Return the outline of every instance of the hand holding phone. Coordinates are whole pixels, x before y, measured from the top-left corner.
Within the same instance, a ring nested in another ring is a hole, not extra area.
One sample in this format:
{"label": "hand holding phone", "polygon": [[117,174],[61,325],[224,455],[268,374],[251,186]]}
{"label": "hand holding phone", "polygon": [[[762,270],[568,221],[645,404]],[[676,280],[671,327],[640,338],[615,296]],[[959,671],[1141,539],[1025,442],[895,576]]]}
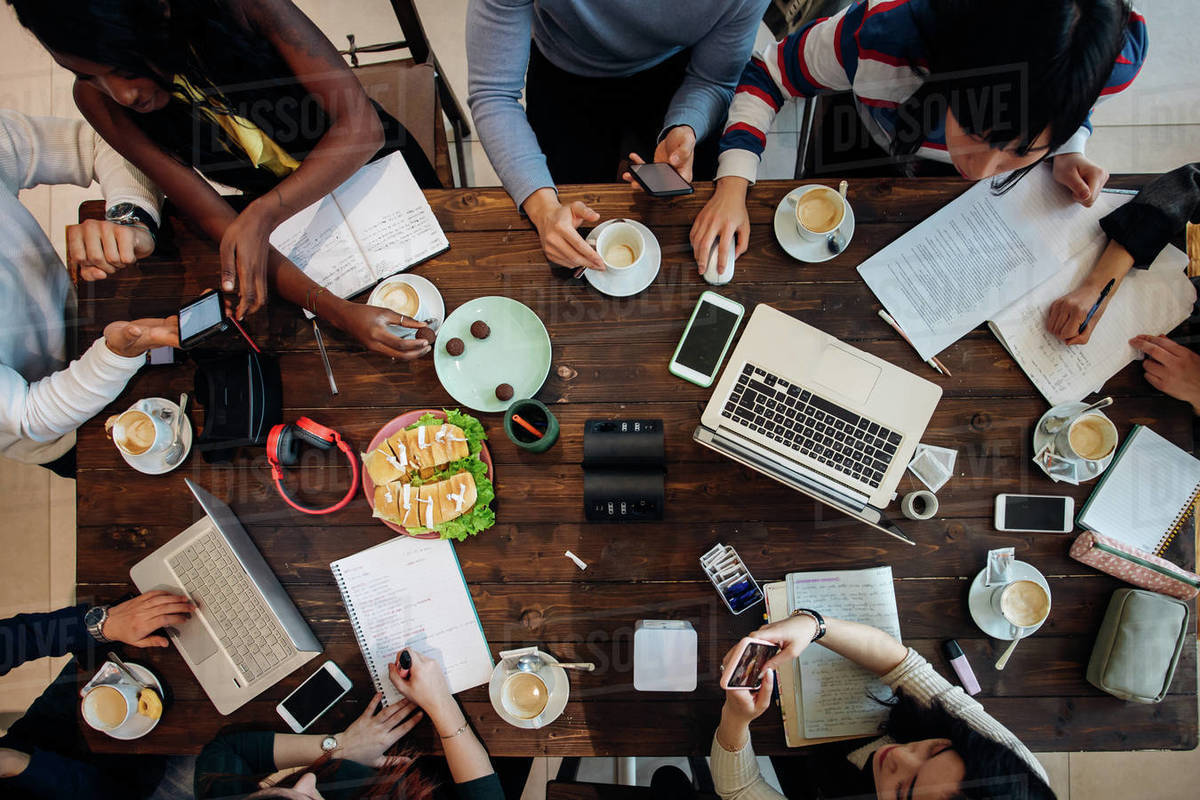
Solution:
{"label": "hand holding phone", "polygon": [[733,652],[732,658],[727,659],[720,683],[721,689],[743,689],[758,690],[762,685],[764,672],[767,664],[781,649],[777,644],[764,640],[747,637],[740,641]]}
{"label": "hand holding phone", "polygon": [[631,163],[628,174],[649,194],[654,197],[670,197],[690,194],[694,192],[692,185],[670,164],[661,162],[649,163],[636,163],[642,160],[635,154],[631,154],[631,160],[636,158],[637,162]]}

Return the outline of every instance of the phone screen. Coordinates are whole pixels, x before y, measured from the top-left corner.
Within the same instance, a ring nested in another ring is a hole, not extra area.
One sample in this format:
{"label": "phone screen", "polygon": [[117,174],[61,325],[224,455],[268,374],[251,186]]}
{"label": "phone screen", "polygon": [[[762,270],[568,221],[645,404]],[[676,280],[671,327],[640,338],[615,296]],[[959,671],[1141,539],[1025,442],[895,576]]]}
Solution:
{"label": "phone screen", "polygon": [[223,313],[220,294],[215,291],[180,309],[179,316],[180,341],[184,342],[216,326],[220,325],[223,320]]}
{"label": "phone screen", "polygon": [[321,668],[302,684],[281,704],[302,727],[307,727],[313,722],[335,701],[346,691],[326,668]]}
{"label": "phone screen", "polygon": [[663,163],[651,163],[640,165],[631,165],[630,168],[633,172],[645,185],[648,191],[655,193],[664,193],[690,191],[692,187],[671,165]]}
{"label": "phone screen", "polygon": [[1023,496],[1007,496],[1005,507],[1005,528],[1051,531],[1060,531],[1064,528],[1065,498],[1055,497]]}
{"label": "phone screen", "polygon": [[734,312],[703,300],[686,334],[675,361],[684,366],[706,376],[713,375],[727,340],[732,333],[738,321],[738,315]]}
{"label": "phone screen", "polygon": [[761,674],[766,664],[779,650],[778,646],[754,642],[750,642],[742,652],[732,672],[727,685],[731,688],[758,688],[761,684]]}

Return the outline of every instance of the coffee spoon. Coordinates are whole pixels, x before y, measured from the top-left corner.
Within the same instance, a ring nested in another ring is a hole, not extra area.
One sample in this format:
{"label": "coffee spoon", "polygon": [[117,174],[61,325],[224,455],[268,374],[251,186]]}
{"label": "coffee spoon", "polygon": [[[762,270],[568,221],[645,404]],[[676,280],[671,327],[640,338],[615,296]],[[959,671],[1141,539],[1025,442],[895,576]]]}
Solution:
{"label": "coffee spoon", "polygon": [[[546,664],[539,656],[532,654],[528,654],[519,657],[517,661],[517,669],[522,672],[534,673],[539,671]],[[571,669],[592,672],[595,667],[593,663],[587,662],[566,662],[550,665],[566,669]]]}
{"label": "coffee spoon", "polygon": [[1016,626],[1012,626],[1014,637],[1011,643],[997,661],[994,666],[996,670],[1003,670],[1019,642],[1023,638],[1022,633],[1024,629]]}
{"label": "coffee spoon", "polygon": [[1048,418],[1043,424],[1043,430],[1048,434],[1052,435],[1077,418],[1091,411],[1105,408],[1113,404],[1113,398],[1108,396],[1088,406],[1076,413],[1064,416],[1057,416]]}
{"label": "coffee spoon", "polygon": [[[845,248],[846,244],[845,237],[841,232],[840,227],[828,234],[826,241],[828,249],[833,255],[837,255]],[[839,192],[844,201],[847,193],[848,185],[848,181],[842,180],[839,186]]]}

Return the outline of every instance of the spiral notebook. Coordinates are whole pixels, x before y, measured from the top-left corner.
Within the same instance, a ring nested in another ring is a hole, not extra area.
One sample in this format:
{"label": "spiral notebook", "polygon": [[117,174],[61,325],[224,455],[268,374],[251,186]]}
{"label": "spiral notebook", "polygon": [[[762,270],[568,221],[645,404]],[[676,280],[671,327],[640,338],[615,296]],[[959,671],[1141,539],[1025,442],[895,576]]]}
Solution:
{"label": "spiral notebook", "polygon": [[1136,424],[1076,519],[1077,525],[1160,556],[1165,553],[1187,521],[1193,517],[1200,492],[1200,461],[1146,426]]}
{"label": "spiral notebook", "polygon": [[388,666],[402,649],[411,648],[440,663],[452,694],[487,683],[494,666],[489,647],[450,540],[424,540],[400,536],[330,564],[369,673],[377,690],[383,693],[385,705],[402,699],[388,678]]}

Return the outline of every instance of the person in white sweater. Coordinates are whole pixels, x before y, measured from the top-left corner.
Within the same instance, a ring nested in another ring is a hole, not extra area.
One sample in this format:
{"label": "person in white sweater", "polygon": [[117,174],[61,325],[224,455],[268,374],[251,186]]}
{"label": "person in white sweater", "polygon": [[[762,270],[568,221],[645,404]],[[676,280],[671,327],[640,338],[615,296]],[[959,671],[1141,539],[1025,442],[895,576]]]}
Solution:
{"label": "person in white sweater", "polygon": [[0,455],[23,462],[46,465],[60,474],[73,475],[74,431],[114,399],[143,363],[146,350],[159,345],[179,345],[175,318],[111,322],[102,335],[79,359],[67,365],[69,320],[74,316],[75,294],[68,272],[33,215],[19,202],[19,191],[39,185],[72,184],[85,187],[98,180],[110,212],[119,211],[117,220],[93,221],[67,228],[68,256],[86,280],[100,279],[150,254],[154,248],[153,229],[157,226],[160,196],[151,182],[116,153],[83,121],[32,117],[10,110],[0,110],[0,357]]}
{"label": "person in white sweater", "polygon": [[[876,797],[881,800],[976,798],[1004,797],[1010,800],[1053,800],[1044,769],[1031,752],[1009,731],[989,715],[979,703],[937,674],[925,659],[882,630],[855,622],[826,618],[808,610],[799,610],[790,618],[761,628],[750,636],[779,644],[781,651],[766,664],[760,690],[729,689],[712,745],[711,766],[716,792],[725,800],[771,800],[784,797],[766,783],[759,771],[750,740],[749,724],[767,710],[774,687],[774,667],[798,656],[814,641],[877,674],[897,695],[883,727],[884,736],[847,754],[845,764],[826,760],[794,777],[777,763],[777,773],[794,795],[819,798]],[[737,647],[726,655],[722,670],[729,669]],[[788,778],[797,778],[798,785],[790,788]]]}

